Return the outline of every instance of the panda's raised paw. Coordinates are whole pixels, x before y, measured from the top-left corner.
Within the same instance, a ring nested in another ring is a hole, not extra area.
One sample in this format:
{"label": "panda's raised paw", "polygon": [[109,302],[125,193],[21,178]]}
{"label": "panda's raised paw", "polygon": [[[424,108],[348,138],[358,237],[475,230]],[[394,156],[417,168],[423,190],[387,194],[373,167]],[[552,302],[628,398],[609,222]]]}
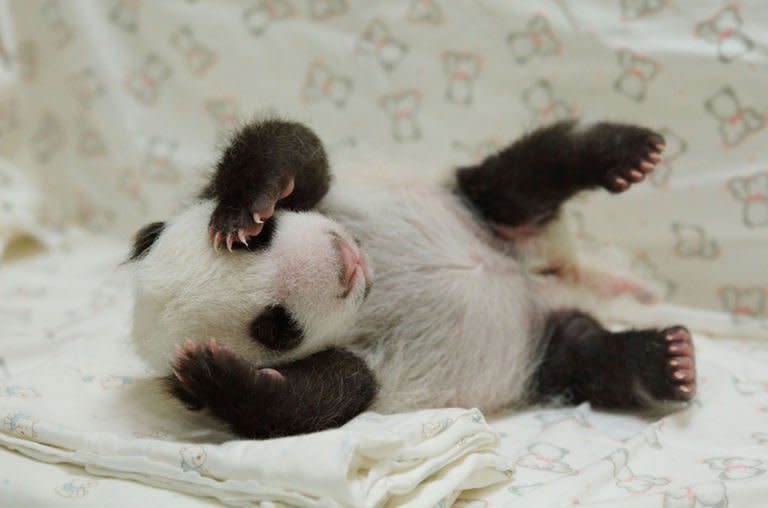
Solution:
{"label": "panda's raised paw", "polygon": [[221,200],[212,214],[209,225],[209,231],[210,241],[216,251],[223,245],[231,252],[236,248],[249,248],[249,238],[258,236],[262,232],[266,220],[270,219],[274,215],[276,202],[288,196],[293,192],[295,180],[291,178],[276,197],[271,197],[267,193],[254,199],[251,205],[234,204],[228,200]]}

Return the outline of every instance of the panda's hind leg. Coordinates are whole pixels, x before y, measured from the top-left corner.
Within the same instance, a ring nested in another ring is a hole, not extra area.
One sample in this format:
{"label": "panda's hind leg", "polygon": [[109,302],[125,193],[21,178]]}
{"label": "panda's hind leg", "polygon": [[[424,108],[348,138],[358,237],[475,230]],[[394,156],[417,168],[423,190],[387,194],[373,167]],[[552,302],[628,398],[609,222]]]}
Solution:
{"label": "panda's hind leg", "polygon": [[247,438],[261,439],[307,433],[340,426],[367,408],[373,399],[377,386],[372,373],[361,359],[349,352],[339,349],[329,349],[292,362],[272,367],[258,368],[229,349],[212,341],[207,343],[189,343],[181,349],[172,365],[174,373],[166,378],[168,390],[191,410],[208,409],[212,414],[229,425],[237,435]]}
{"label": "panda's hind leg", "polygon": [[500,236],[510,239],[531,234],[555,217],[562,203],[579,191],[601,187],[615,193],[627,190],[632,184],[642,181],[661,159],[665,139],[654,131],[637,126],[603,122],[580,127],[575,121],[562,121],[533,131],[478,164],[458,169],[456,173],[456,187],[458,192]]}
{"label": "panda's hind leg", "polygon": [[592,317],[579,310],[557,311],[548,316],[545,328],[543,357],[532,384],[532,398],[536,401],[558,400],[573,403],[589,401],[595,406],[609,408],[650,408],[664,402],[684,402],[692,399],[696,392],[696,370],[693,340],[689,331],[680,325],[660,330],[654,329],[611,332],[605,329]]}

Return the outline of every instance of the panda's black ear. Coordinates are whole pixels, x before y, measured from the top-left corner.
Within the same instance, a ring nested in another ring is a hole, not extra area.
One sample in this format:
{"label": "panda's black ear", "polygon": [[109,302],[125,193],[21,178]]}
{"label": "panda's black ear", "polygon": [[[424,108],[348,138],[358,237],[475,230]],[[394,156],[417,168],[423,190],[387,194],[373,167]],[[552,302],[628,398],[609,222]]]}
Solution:
{"label": "panda's black ear", "polygon": [[132,250],[129,259],[132,261],[137,259],[144,255],[151,247],[155,241],[161,234],[165,226],[165,222],[153,222],[142,227],[135,235]]}

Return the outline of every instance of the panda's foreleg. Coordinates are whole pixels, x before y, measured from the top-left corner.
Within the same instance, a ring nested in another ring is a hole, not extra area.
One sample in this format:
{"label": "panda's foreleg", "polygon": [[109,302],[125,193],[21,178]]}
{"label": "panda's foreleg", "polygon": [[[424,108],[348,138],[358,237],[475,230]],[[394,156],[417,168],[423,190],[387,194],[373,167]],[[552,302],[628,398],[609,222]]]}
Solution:
{"label": "panda's foreleg", "polygon": [[599,123],[589,126],[580,126],[574,121],[564,121],[533,131],[476,165],[458,169],[456,173],[457,190],[502,236],[515,236],[516,231],[526,231],[546,223],[556,215],[561,204],[577,192],[592,188],[602,187],[612,192],[623,192],[634,183],[642,181],[661,159],[664,142],[662,135],[645,128],[611,123]]}
{"label": "panda's foreleg", "polygon": [[248,238],[257,236],[277,208],[299,211],[312,209],[325,195],[329,189],[331,179],[326,153],[321,141],[311,129],[299,123],[273,119],[251,122],[236,132],[217,163],[211,180],[202,192],[200,197],[215,200],[216,206],[209,223],[214,246],[224,243],[231,249],[236,243],[248,245]]}
{"label": "panda's foreleg", "polygon": [[267,368],[258,368],[232,351],[215,343],[190,343],[179,351],[173,365],[173,374],[167,377],[167,385],[171,393],[193,410],[207,409],[230,426],[236,434],[246,438],[268,438],[313,432],[340,426],[366,409],[374,398],[377,388],[373,374],[363,361],[348,351],[337,349],[329,349],[289,363]]}
{"label": "panda's foreleg", "polygon": [[532,382],[532,397],[534,401],[558,400],[571,403],[589,401],[595,406],[610,408],[634,408],[651,407],[663,401],[679,402],[691,400],[696,393],[696,372],[693,340],[688,330],[679,325],[660,330],[653,329],[612,332],[605,329],[592,317],[579,310],[557,311],[548,316],[544,336],[545,346],[543,358]]}

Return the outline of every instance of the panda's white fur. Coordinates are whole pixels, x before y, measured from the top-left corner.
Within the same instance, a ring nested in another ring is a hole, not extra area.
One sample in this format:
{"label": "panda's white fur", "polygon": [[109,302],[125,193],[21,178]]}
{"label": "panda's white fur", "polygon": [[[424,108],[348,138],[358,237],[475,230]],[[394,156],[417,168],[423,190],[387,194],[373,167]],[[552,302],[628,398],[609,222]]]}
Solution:
{"label": "panda's white fur", "polygon": [[136,264],[133,334],[137,350],[155,373],[167,373],[177,345],[183,345],[187,340],[198,341],[214,339],[258,363],[275,361],[275,353],[256,343],[248,334],[248,323],[269,306],[278,302],[287,307],[306,335],[305,339],[298,348],[279,357],[283,359],[299,357],[327,346],[352,325],[364,296],[366,283],[364,277],[357,277],[347,298],[338,297],[345,291],[339,282],[340,260],[334,241],[337,234],[354,246],[355,241],[334,221],[315,212],[280,212],[276,218],[279,222],[269,249],[255,253],[247,251],[214,251],[208,237],[208,223],[214,204],[209,201],[198,201],[167,222],[162,233],[149,250]]}
{"label": "panda's white fur", "polygon": [[[318,213],[278,212],[276,233],[268,248],[260,252],[213,250],[207,232],[212,203],[201,200],[168,221],[161,235],[136,265],[136,291],[133,334],[139,353],[158,373],[167,374],[177,344],[214,339],[258,365],[271,365],[301,357],[333,344],[343,346],[363,358],[375,374],[380,389],[371,409],[386,412],[428,407],[475,406],[489,412],[524,399],[530,377],[537,366],[541,328],[546,311],[551,309],[562,284],[533,274],[523,254],[511,252],[513,245],[494,238],[449,189],[438,186],[351,187],[335,186],[320,204]],[[305,332],[299,348],[278,354],[257,343],[248,335],[248,323],[266,307],[278,301],[284,302]],[[352,242],[359,240],[374,277],[369,295],[364,300],[365,280],[359,276],[348,299],[338,299],[340,260],[332,244],[332,232]]]}

